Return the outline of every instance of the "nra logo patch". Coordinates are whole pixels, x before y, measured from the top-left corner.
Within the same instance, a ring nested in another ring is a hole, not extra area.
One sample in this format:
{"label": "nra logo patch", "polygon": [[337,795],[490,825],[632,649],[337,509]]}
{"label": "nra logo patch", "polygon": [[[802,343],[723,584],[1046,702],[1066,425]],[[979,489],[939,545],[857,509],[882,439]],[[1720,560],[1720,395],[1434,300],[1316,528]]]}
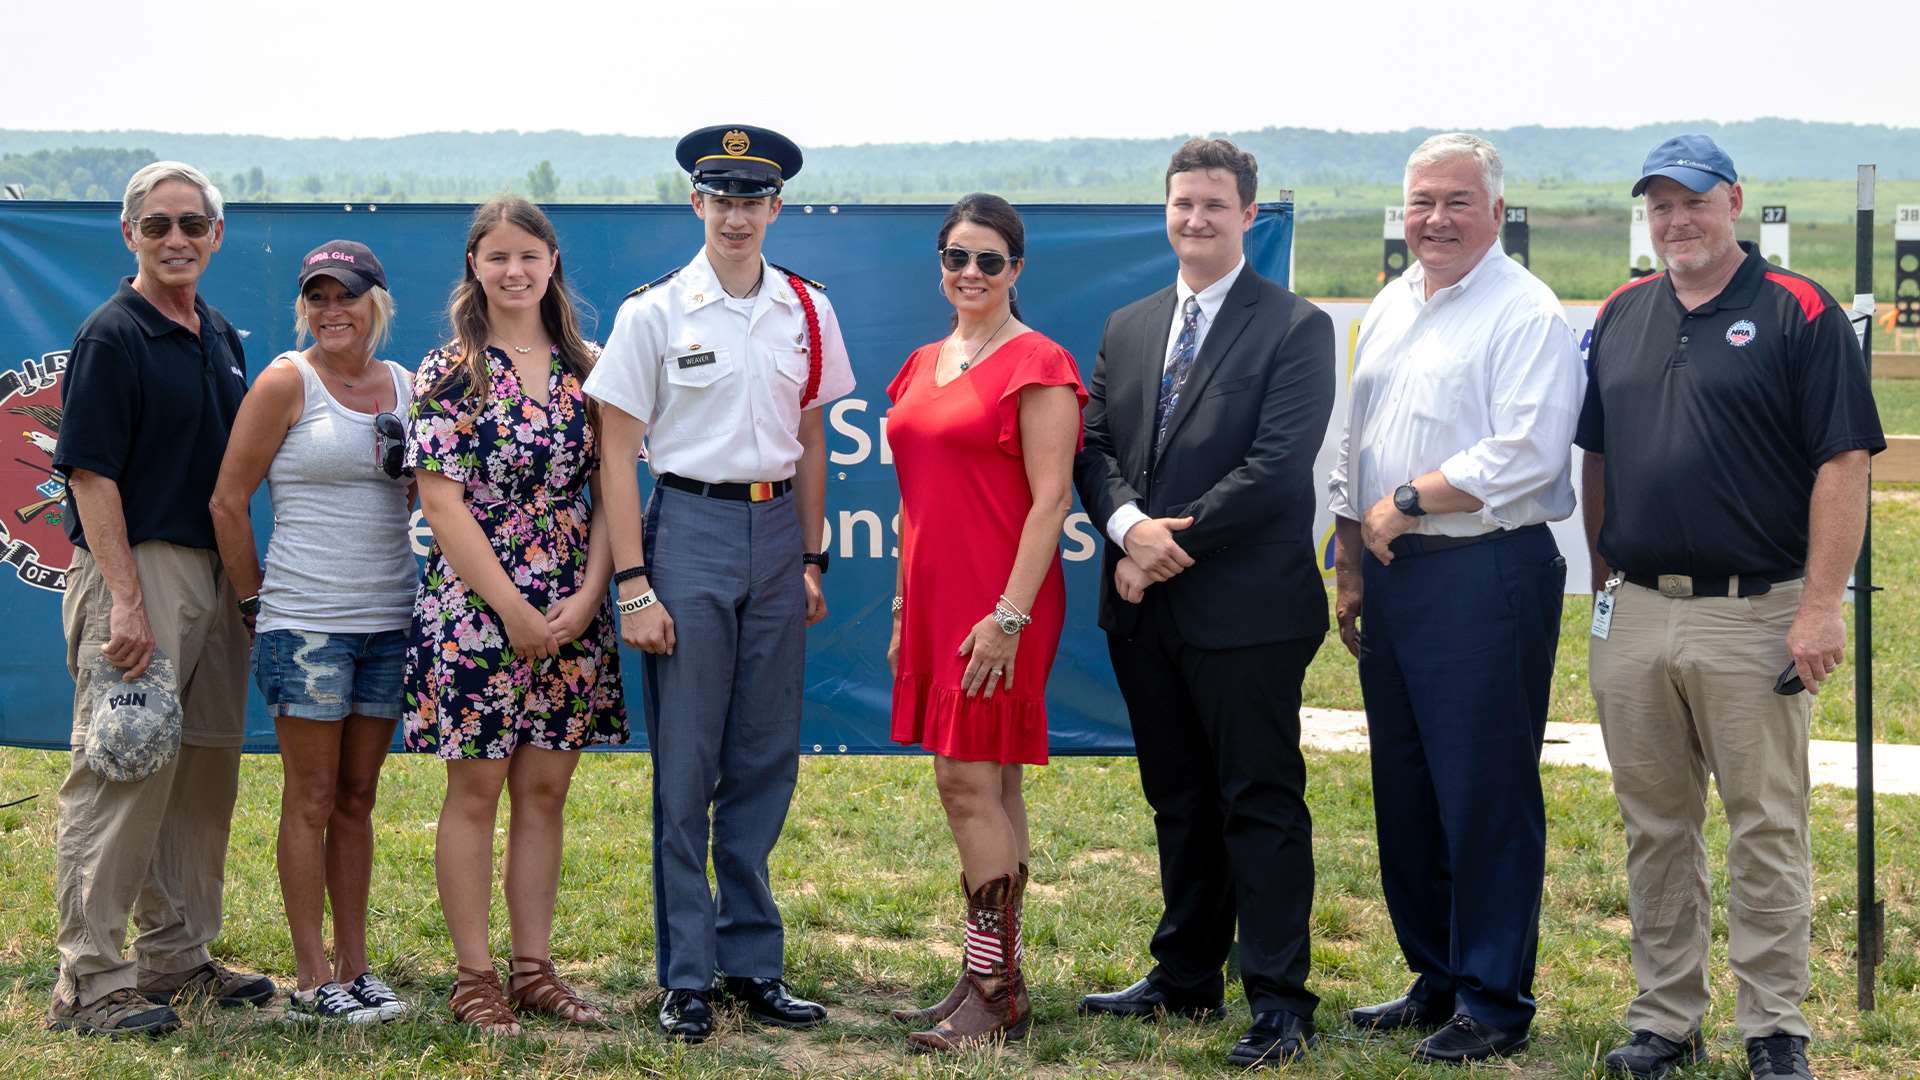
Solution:
{"label": "nra logo patch", "polygon": [[1725,337],[1728,344],[1737,348],[1743,348],[1752,342],[1757,335],[1757,327],[1751,320],[1741,319],[1732,324],[1727,330]]}

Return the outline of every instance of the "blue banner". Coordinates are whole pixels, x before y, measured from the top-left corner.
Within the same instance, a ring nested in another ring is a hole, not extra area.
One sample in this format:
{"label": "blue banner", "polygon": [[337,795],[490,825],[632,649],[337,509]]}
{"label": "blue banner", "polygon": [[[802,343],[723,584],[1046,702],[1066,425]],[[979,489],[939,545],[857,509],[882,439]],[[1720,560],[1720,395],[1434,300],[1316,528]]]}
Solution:
{"label": "blue banner", "polygon": [[[767,258],[827,284],[853,359],[858,389],[829,406],[829,619],[809,632],[802,750],[821,753],[900,753],[887,736],[891,685],[885,661],[896,555],[898,492],[884,439],[885,388],[912,349],[947,333],[950,308],[938,293],[935,239],[945,206],[794,206],[769,231]],[[72,550],[64,535],[61,483],[48,466],[60,415],[59,383],[74,330],[136,268],[118,230],[118,204],[0,202],[0,485],[0,745],[66,748],[72,696],[58,609]],[[461,273],[468,205],[228,205],[225,240],[201,284],[202,294],[245,335],[249,379],[292,343],[293,304],[298,258],[336,236],[365,242],[382,258],[399,312],[388,356],[409,366],[447,336],[444,302]],[[1020,301],[1028,322],[1070,349],[1090,380],[1103,324],[1111,310],[1171,283],[1176,270],[1159,205],[1040,205],[1021,208],[1029,234]],[[588,336],[602,339],[625,292],[691,259],[702,243],[700,223],[685,205],[602,206],[551,205],[569,281],[581,299]],[[1131,754],[1130,732],[1097,625],[1098,530],[1077,507],[1063,531],[1068,619],[1048,692],[1051,751],[1056,754]],[[1267,278],[1286,283],[1293,228],[1292,203],[1263,205],[1246,246],[1250,265]],[[637,652],[623,656],[635,739],[623,749],[644,749]],[[275,749],[274,729],[255,691],[248,714],[247,749]],[[263,553],[271,518],[264,485],[252,504]],[[425,522],[416,514],[416,543],[425,544]]]}

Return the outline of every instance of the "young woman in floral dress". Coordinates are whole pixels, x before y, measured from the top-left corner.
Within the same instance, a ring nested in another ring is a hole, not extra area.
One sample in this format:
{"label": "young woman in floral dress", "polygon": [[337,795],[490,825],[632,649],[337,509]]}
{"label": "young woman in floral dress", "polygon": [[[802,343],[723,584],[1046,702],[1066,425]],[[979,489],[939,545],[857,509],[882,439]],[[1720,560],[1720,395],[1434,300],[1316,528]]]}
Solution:
{"label": "young woman in floral dress", "polygon": [[[410,749],[435,750],[447,763],[448,786],[436,840],[436,880],[459,971],[450,1002],[456,1017],[489,1034],[518,1034],[515,1009],[582,1023],[599,1023],[604,1015],[556,975],[549,950],[561,859],[564,801],[582,747],[624,741],[628,733],[609,596],[611,558],[599,512],[596,433],[581,386],[598,353],[578,331],[551,222],[532,202],[503,196],[477,209],[467,238],[465,274],[449,302],[454,341],[427,354],[416,373],[408,454],[434,541],[415,602],[407,656],[405,738]],[[507,985],[499,982],[488,940],[495,818],[503,786],[512,796],[503,884],[511,925],[512,949]]]}

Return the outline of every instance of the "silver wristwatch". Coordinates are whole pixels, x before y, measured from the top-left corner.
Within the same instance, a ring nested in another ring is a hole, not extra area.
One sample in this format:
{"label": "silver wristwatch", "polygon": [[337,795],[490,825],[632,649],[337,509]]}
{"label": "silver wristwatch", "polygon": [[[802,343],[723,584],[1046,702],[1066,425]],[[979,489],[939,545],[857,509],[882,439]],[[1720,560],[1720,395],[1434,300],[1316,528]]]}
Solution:
{"label": "silver wristwatch", "polygon": [[998,600],[990,616],[1003,633],[1010,636],[1018,634],[1032,621],[1031,616],[1021,612],[1002,595]]}

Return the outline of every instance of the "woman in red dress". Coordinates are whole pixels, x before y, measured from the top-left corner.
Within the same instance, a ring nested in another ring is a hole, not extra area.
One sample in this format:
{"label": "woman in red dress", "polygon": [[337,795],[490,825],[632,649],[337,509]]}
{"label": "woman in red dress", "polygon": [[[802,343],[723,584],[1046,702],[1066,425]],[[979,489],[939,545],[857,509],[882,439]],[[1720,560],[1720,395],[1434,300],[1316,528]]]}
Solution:
{"label": "woman in red dress", "polygon": [[1030,1010],[1021,967],[1019,928],[1029,853],[1021,766],[1047,763],[1046,686],[1064,620],[1065,598],[1057,540],[1071,504],[1071,470],[1081,431],[1079,411],[1087,396],[1070,353],[1020,320],[1013,290],[1024,264],[1024,227],[1014,207],[995,195],[973,194],[954,204],[939,233],[941,289],[956,311],[953,333],[913,352],[891,385],[887,431],[901,486],[901,548],[888,659],[894,674],[892,738],[933,752],[937,785],[960,856],[967,907],[965,956],[961,978],[947,998],[931,1009],[896,1012],[896,1019],[935,1026],[909,1036],[918,1049],[949,1049],[996,1036],[1017,1040],[1027,1032]]}

